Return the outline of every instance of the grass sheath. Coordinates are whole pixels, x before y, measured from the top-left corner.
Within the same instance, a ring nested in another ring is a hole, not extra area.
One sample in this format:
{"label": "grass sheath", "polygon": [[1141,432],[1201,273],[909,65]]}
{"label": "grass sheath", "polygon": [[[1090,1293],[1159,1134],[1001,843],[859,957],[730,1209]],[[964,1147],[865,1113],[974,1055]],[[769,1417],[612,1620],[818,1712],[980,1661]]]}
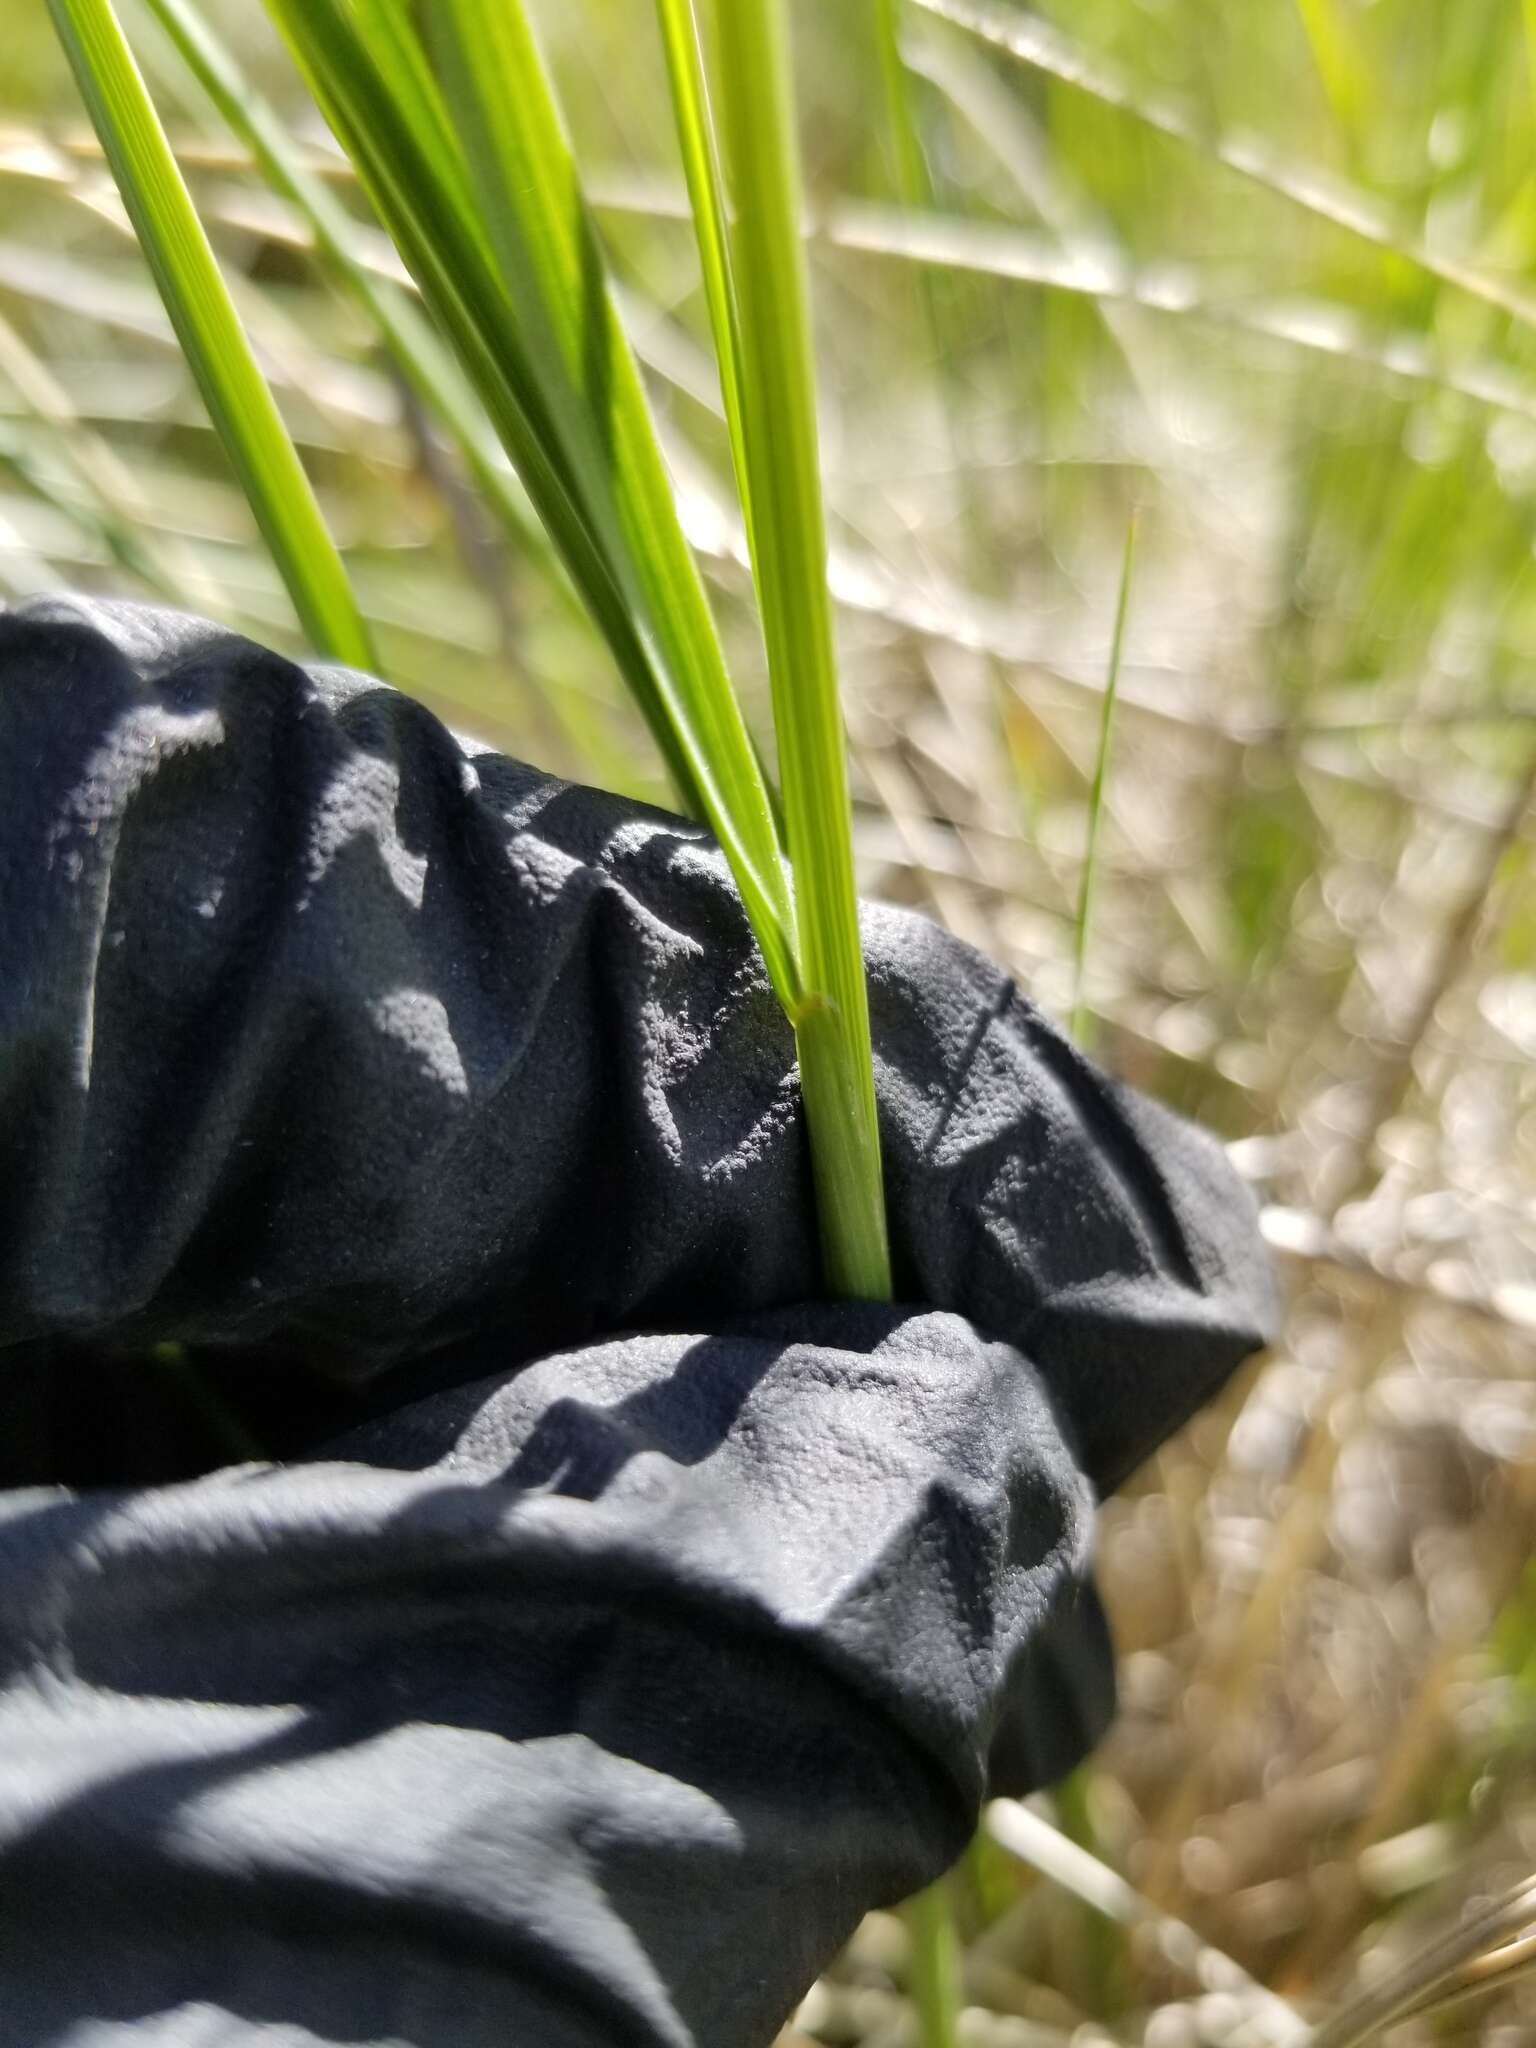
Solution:
{"label": "grass sheath", "polygon": [[109,0],[49,0],[53,21],[188,364],[305,631],[319,652],[359,667],[375,667],[371,638],[306,475],[258,366],[124,33]]}
{"label": "grass sheath", "polygon": [[729,246],[740,351],[741,445],[755,578],[770,672],[788,850],[795,881],[797,936],[807,999],[794,1014],[829,1287],[841,1297],[888,1299],[891,1289],[866,988],[857,917],[845,744],[839,700],[827,555],[787,29],[781,0],[721,0],[714,11],[723,151],[734,207]]}
{"label": "grass sheath", "polygon": [[909,1992],[918,2021],[920,2048],[959,2048],[958,2016],[962,2005],[962,1949],[945,1879],[941,1879],[907,1902],[903,1912],[909,1940]]}

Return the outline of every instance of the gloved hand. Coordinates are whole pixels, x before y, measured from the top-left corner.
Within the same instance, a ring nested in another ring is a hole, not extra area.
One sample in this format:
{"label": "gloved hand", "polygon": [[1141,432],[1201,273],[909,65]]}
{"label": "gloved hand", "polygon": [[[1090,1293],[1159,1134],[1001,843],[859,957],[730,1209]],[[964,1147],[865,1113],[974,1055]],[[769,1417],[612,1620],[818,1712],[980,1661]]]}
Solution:
{"label": "gloved hand", "polygon": [[[1110,1654],[1089,1577],[1090,1509],[1264,1337],[1272,1300],[1248,1202],[1212,1142],[1097,1074],[988,963],[914,916],[871,910],[865,925],[897,1288],[922,1311],[822,1305],[792,1048],[721,858],[699,829],[476,751],[379,683],[334,669],[305,671],[210,625],[139,608],[51,600],[0,619],[0,1481],[0,1584],[0,2002],[17,2042],[548,2043],[759,2044],[864,1909],[922,1885],[959,1851],[985,1787],[1019,1792],[1070,1769],[1110,1711]],[[211,1474],[193,1396],[290,1462]],[[146,1347],[192,1346],[192,1382],[153,1377]]]}

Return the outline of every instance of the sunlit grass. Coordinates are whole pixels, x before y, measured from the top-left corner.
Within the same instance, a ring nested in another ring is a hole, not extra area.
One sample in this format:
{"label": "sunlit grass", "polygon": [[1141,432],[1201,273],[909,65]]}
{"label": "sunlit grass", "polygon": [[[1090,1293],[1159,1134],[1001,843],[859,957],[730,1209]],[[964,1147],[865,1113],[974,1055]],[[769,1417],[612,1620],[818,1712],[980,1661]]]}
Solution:
{"label": "sunlit grass", "polygon": [[[1056,1017],[1068,1019],[1108,673],[1116,666],[1110,830],[1098,838],[1089,948],[1096,1046],[1107,1063],[1236,1139],[1297,1298],[1282,1350],[1104,1511],[1100,1568],[1124,1655],[1121,1723],[1055,1817],[1130,1894],[1106,1970],[1103,1876],[986,1844],[948,1886],[962,1949],[963,2039],[1202,2040],[1246,1979],[1311,2023],[1348,2020],[1530,1866],[1529,1556],[1532,1032],[1536,593],[1530,574],[1536,371],[1529,12],[1484,0],[1252,5],[872,4],[795,12],[831,559],[864,875],[878,893],[927,907],[1005,962]],[[18,92],[0,132],[0,310],[68,403],[41,407],[0,368],[0,587],[164,588],[164,551],[190,553],[228,606],[281,637],[286,602],[244,533],[214,439],[131,275],[122,227],[70,104]],[[282,311],[289,352],[271,374],[305,462],[317,459],[370,623],[444,712],[537,759],[525,698],[501,679],[525,660],[588,715],[638,777],[655,774],[643,733],[555,594],[566,573],[500,525],[514,660],[499,652],[443,489],[380,422],[379,373],[400,359],[301,211],[269,200],[249,154],[210,139],[152,70],[182,163],[245,312]],[[691,216],[653,10],[584,0],[537,10],[549,63],[734,675],[763,731],[758,627]],[[873,1921],[804,2012],[802,2032],[842,2044],[909,2037],[921,1979],[899,1926]],[[307,168],[343,206],[360,268],[399,294],[397,258],[359,219],[356,184],[250,19],[220,18]],[[1390,2048],[1527,2037],[1532,1995],[1504,1954],[1412,1995],[1461,2003],[1404,2016]],[[1112,592],[1132,504],[1144,515],[1130,640],[1114,664]],[[932,281],[964,303],[937,353],[922,303]],[[123,463],[145,500],[136,543],[101,451]],[[448,478],[484,495],[452,431]],[[922,149],[926,189],[900,169],[901,133]]]}
{"label": "sunlit grass", "polygon": [[725,0],[716,9],[719,120],[734,207],[728,241],[732,264],[717,289],[737,313],[716,335],[718,350],[740,350],[725,385],[739,407],[740,480],[771,683],[788,849],[795,878],[797,932],[807,999],[794,1018],[831,1283],[837,1293],[882,1300],[890,1290],[867,1002],[854,887],[847,772],[823,516],[815,383],[800,225],[801,201],[786,23],[780,0]]}
{"label": "sunlit grass", "polygon": [[1087,830],[1075,923],[1073,998],[1071,1020],[1072,1035],[1081,1046],[1088,1042],[1089,1012],[1085,989],[1086,966],[1089,952],[1098,862],[1098,844],[1108,782],[1117,697],[1134,572],[1137,528],[1134,510],[1127,530],[1104,693],[1097,751],[1088,799]]}
{"label": "sunlit grass", "polygon": [[359,666],[374,666],[371,638],[301,463],[254,357],[110,0],[50,0],[55,24],[164,302],[213,421],[305,629],[319,651]]}
{"label": "sunlit grass", "polygon": [[330,188],[303,155],[282,118],[243,75],[236,60],[193,0],[144,0],[234,136],[247,146],[272,190],[292,203],[308,226],[332,276],[354,296],[386,344],[393,359],[456,442],[482,503],[501,523],[515,546],[546,556],[550,545],[497,445],[486,416],[430,325],[403,290],[386,282],[359,252],[355,225]]}

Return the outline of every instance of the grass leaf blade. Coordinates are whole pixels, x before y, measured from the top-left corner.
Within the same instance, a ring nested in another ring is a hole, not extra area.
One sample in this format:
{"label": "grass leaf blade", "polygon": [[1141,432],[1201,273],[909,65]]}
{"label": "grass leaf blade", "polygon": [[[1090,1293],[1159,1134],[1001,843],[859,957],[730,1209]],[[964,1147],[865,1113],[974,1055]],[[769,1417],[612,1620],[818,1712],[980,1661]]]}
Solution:
{"label": "grass leaf blade", "polygon": [[360,667],[375,666],[371,639],[306,475],[252,351],[110,0],[49,0],[53,20],[168,313],[211,417],[309,637],[320,652]]}
{"label": "grass leaf blade", "polygon": [[609,298],[601,256],[540,58],[519,7],[450,0],[432,13],[432,29],[449,88],[441,93],[405,14],[390,0],[366,0],[367,32],[342,0],[267,1],[437,321],[442,326],[658,740],[686,803],[711,824],[728,856],[780,1001],[793,1010],[801,990],[789,894],[765,783],[728,679],[712,616],[681,527],[636,367]]}
{"label": "grass leaf blade", "polygon": [[693,0],[656,0],[672,93],[675,125],[694,222],[703,283],[715,346],[733,461],[750,551],[754,553],[750,465],[746,454],[739,311],[732,268],[724,184],[710,111],[708,89]]}
{"label": "grass leaf blade", "polygon": [[1084,980],[1096,883],[1098,845],[1111,749],[1118,689],[1134,571],[1138,515],[1133,511],[1127,528],[1110,653],[1103,699],[1096,763],[1089,804],[1087,833],[1075,927],[1074,994],[1070,1032],[1079,1046],[1086,1044],[1090,1018],[1085,1001]]}
{"label": "grass leaf blade", "polygon": [[749,470],[754,567],[768,653],[802,969],[811,999],[797,1020],[802,1086],[811,1136],[829,1284],[841,1295],[887,1299],[890,1287],[867,999],[855,895],[845,743],[839,702],[827,557],[787,32],[779,0],[730,0],[716,8],[724,150],[735,202],[732,254],[739,324],[744,451]]}
{"label": "grass leaf blade", "polygon": [[144,0],[231,132],[250,149],[270,185],[299,211],[314,237],[317,249],[332,274],[370,316],[404,375],[450,432],[489,508],[513,542],[544,559],[550,552],[548,539],[502,461],[488,422],[465,381],[438,338],[407,294],[376,275],[356,254],[350,217],[319,176],[307,165],[279,115],[253,88],[193,0]]}

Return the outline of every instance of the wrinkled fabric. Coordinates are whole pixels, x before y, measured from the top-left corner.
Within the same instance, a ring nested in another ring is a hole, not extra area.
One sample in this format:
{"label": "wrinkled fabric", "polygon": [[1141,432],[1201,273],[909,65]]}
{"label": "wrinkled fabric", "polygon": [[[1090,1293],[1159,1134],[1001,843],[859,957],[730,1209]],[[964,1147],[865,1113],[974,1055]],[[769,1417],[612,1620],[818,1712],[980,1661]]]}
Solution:
{"label": "wrinkled fabric", "polygon": [[[707,1327],[720,1316],[812,1298],[821,1289],[791,1035],[769,990],[724,861],[702,829],[465,746],[419,705],[354,672],[303,669],[206,623],[142,607],[39,602],[0,619],[0,772],[5,776],[0,908],[8,968],[0,986],[0,1343],[63,1335],[128,1342],[289,1343],[352,1384],[493,1327],[521,1359],[630,1326]],[[982,957],[913,914],[871,909],[865,921],[898,1298],[955,1309],[1032,1356],[1072,1418],[1089,1472],[1108,1488],[1202,1400],[1267,1324],[1270,1281],[1248,1200],[1210,1139],[1102,1076]]]}
{"label": "wrinkled fabric", "polygon": [[296,665],[205,623],[142,608],[53,599],[0,616],[0,1475],[0,1771],[0,2038],[26,2043],[653,2043],[763,2044],[863,1910],[920,1886],[958,1852],[986,1787],[1019,1792],[1061,1775],[1097,1737],[1112,1703],[1111,1657],[1090,1577],[1091,1509],[1265,1337],[1273,1302],[1249,1202],[1211,1140],[1098,1074],[983,958],[908,913],[865,913],[879,1098],[898,1293],[924,1310],[823,1305],[792,1049],[721,856],[699,828],[500,759],[366,676]]}
{"label": "wrinkled fabric", "polygon": [[1106,1635],[1089,1587],[1090,1494],[1026,1361],[950,1316],[814,1305],[732,1337],[642,1336],[543,1361],[374,1426],[349,1459],[231,1472],[152,1493],[0,1496],[0,1640],[24,1652],[0,1696],[0,1987],[26,2041],[76,2043],[80,2018],[168,2017],[197,2002],[230,2015],[229,2041],[279,2019],[318,2043],[764,2043],[871,1899],[895,1900],[928,1880],[963,1847],[995,1752],[1003,1781],[1023,1788],[1067,1769],[1101,1730],[1113,1689]]}

